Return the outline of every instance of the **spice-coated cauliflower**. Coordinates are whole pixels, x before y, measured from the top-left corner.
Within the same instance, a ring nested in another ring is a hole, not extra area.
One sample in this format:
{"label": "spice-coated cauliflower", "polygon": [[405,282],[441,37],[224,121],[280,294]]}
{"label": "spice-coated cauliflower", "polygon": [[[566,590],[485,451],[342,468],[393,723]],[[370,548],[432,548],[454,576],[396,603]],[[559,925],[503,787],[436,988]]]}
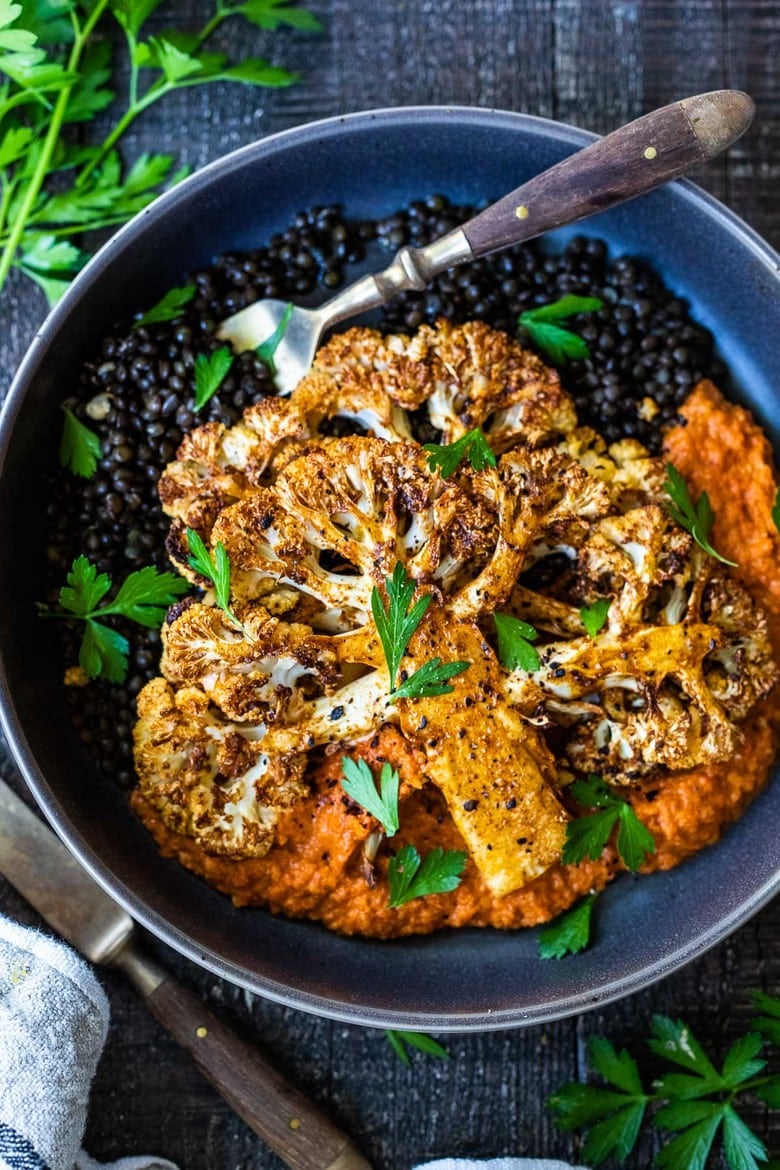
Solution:
{"label": "spice-coated cauliflower", "polygon": [[[567,819],[547,730],[568,770],[601,772],[613,783],[629,783],[656,770],[727,758],[740,738],[737,723],[776,679],[763,616],[737,581],[700,550],[664,508],[664,466],[632,439],[608,447],[594,431],[581,427],[556,374],[506,336],[478,322],[459,327],[444,323],[409,338],[354,328],[328,342],[290,399],[257,402],[231,430],[211,423],[188,436],[160,482],[160,497],[173,522],[169,544],[172,558],[193,581],[204,584],[187,562],[185,526],[226,549],[231,566],[231,604],[242,630],[206,596],[203,602],[177,607],[164,633],[162,672],[140,695],[135,758],[142,792],[172,828],[196,838],[206,851],[258,857],[272,844],[276,820],[307,791],[307,771],[324,751],[344,751],[385,724],[395,724],[427,761],[418,782],[439,787],[476,866],[493,893],[503,895],[526,884],[560,857]],[[373,593],[386,600],[385,582],[399,562],[430,605],[403,658],[402,679],[433,659],[467,662],[448,694],[395,700],[372,610]],[[437,430],[444,445],[480,426],[498,461],[478,472],[465,461],[448,478],[437,471],[415,436]],[[538,670],[510,670],[498,659],[495,613],[523,618],[540,632]],[[604,628],[587,635],[581,610],[609,602]]]}

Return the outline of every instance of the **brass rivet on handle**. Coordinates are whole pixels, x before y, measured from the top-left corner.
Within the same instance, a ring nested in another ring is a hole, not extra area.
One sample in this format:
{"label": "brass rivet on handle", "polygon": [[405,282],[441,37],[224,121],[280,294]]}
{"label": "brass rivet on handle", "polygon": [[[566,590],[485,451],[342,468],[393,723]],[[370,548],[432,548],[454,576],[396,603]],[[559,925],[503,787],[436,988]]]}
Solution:
{"label": "brass rivet on handle", "polygon": [[529,211],[527,207],[523,205],[521,205],[516,208],[515,216],[519,219],[526,219],[529,215]]}
{"label": "brass rivet on handle", "polygon": [[653,159],[657,156],[657,152],[656,148],[652,146],[648,146],[644,152],[644,157],[649,160]]}
{"label": "brass rivet on handle", "polygon": [[208,1034],[208,1030],[205,1026],[201,1026],[196,1029],[196,1036],[200,1039],[205,1038]]}
{"label": "brass rivet on handle", "polygon": [[301,1127],[301,1123],[300,1119],[296,1118],[292,1118],[288,1123],[290,1130],[297,1130]]}

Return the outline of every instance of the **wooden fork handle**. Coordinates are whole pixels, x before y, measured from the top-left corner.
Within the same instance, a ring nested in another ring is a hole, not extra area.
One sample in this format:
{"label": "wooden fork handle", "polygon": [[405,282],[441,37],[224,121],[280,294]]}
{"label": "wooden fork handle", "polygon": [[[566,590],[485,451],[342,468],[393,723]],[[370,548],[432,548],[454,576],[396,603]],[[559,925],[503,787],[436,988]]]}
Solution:
{"label": "wooden fork handle", "polygon": [[748,94],[734,90],[720,90],[688,98],[654,111],[622,127],[538,175],[464,224],[462,230],[475,256],[485,255],[606,209],[651,190],[694,169],[725,149],[749,127],[756,109]]}
{"label": "wooden fork handle", "polygon": [[159,1022],[192,1056],[198,1068],[234,1110],[292,1170],[371,1170],[371,1166],[345,1133],[337,1128],[320,1107],[306,1097],[285,1078],[255,1045],[250,1045],[220,1020],[194,995],[133,947],[128,946],[113,960],[130,978]]}

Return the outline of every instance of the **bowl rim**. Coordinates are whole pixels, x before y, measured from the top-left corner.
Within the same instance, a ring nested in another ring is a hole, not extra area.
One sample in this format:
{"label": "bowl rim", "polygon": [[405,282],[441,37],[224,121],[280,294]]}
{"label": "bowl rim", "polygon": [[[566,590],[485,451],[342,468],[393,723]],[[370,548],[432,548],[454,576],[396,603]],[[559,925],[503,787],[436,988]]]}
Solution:
{"label": "bowl rim", "polygon": [[[562,1004],[553,1000],[526,1008],[510,1008],[454,1014],[421,1013],[413,1014],[395,1009],[364,1008],[287,986],[265,976],[248,977],[234,963],[200,945],[150,907],[133,889],[113,874],[110,865],[97,855],[74,826],[40,768],[15,706],[4,664],[0,659],[0,723],[15,762],[44,815],[66,845],[97,883],[142,926],[181,954],[216,975],[279,1004],[343,1022],[374,1027],[412,1027],[444,1032],[486,1031],[549,1022],[614,1002],[662,979],[712,948],[764,907],[780,890],[780,870],[735,906],[721,919],[643,969],[572,995]],[[297,125],[249,143],[207,164],[160,197],[111,236],[95,254],[36,331],[10,387],[0,414],[0,477],[4,469],[12,430],[50,340],[55,336],[86,289],[99,278],[116,250],[142,234],[148,220],[175,208],[177,202],[254,157],[289,141],[299,144],[336,132],[342,127],[385,121],[460,119],[475,125],[486,121],[518,131],[533,131],[577,150],[600,137],[576,126],[533,115],[488,107],[449,105],[415,105],[377,108],[324,118]],[[776,282],[780,276],[780,254],[737,214],[685,178],[671,183],[680,198],[699,206],[748,248]]]}

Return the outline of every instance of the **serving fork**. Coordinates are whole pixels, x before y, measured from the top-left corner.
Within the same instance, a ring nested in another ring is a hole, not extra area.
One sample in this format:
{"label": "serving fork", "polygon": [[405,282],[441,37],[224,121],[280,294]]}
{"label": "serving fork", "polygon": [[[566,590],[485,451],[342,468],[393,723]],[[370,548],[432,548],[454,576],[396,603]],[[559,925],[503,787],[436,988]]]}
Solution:
{"label": "serving fork", "polygon": [[441,238],[422,248],[403,247],[385,270],[360,278],[318,308],[305,308],[272,298],[257,301],[223,321],[216,333],[239,353],[272,342],[274,380],[280,394],[289,394],[309,369],[322,335],[335,324],[383,304],[405,290],[423,290],[439,272],[523,242],[629,200],[685,174],[716,156],[744,133],[754,119],[755,107],[749,95],[737,90],[717,90],[680,100],[632,121],[544,171]]}

